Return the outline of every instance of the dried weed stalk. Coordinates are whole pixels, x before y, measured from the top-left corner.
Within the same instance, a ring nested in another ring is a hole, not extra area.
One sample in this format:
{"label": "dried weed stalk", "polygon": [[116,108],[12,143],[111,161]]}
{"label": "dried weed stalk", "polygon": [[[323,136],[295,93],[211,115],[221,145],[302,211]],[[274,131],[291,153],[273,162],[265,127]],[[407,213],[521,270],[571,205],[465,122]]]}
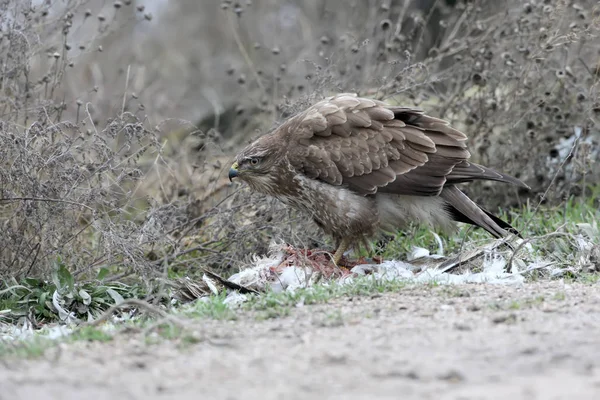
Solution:
{"label": "dried weed stalk", "polygon": [[[147,272],[151,263],[146,254],[153,244],[165,242],[157,210],[146,208],[147,202],[135,189],[143,175],[143,161],[160,150],[156,130],[146,128],[144,122],[130,112],[121,112],[117,117],[101,119],[94,114],[94,104],[64,98],[64,83],[71,68],[85,55],[86,48],[110,33],[123,3],[115,2],[112,6],[116,15],[108,19],[83,8],[85,1],[70,1],[59,4],[48,2],[34,6],[31,2],[0,0],[0,278],[32,276],[45,276],[62,264],[82,278],[93,278],[100,268],[118,269],[120,265],[139,273]],[[72,40],[79,40],[85,29],[95,32],[75,50]],[[75,121],[63,121],[63,112],[70,107],[77,111]]]}

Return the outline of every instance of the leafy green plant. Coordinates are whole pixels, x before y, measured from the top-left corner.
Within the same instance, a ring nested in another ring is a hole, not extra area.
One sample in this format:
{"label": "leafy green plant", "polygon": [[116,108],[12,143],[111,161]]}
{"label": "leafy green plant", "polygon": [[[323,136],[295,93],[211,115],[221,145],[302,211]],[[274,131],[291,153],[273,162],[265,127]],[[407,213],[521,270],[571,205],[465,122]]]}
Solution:
{"label": "leafy green plant", "polygon": [[99,316],[112,305],[122,302],[125,298],[142,297],[146,292],[140,284],[129,285],[118,282],[103,282],[107,274],[106,270],[100,270],[96,280],[85,282],[77,282],[66,266],[57,259],[49,281],[38,278],[25,278],[18,282],[14,277],[5,283],[5,288],[0,291],[0,309],[5,310],[3,316],[6,321],[15,321],[22,317],[28,317],[37,324],[42,324],[59,320],[64,321],[76,319],[85,320],[93,320]]}

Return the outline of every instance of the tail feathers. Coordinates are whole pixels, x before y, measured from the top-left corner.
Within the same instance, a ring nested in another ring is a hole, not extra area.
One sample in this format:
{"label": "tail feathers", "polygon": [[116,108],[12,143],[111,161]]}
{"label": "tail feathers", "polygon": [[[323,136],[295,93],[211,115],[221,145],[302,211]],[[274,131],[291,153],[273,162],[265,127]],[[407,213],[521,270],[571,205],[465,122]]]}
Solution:
{"label": "tail feathers", "polygon": [[488,211],[482,208],[481,208],[493,221],[503,229],[506,231],[511,233],[517,236],[522,239],[524,239],[523,238],[519,231],[507,222],[494,215]]}
{"label": "tail feathers", "polygon": [[471,224],[483,228],[492,235],[497,238],[502,238],[512,233],[521,237],[518,231],[508,223],[495,216],[489,212],[483,209],[474,202],[466,195],[455,186],[449,186],[444,188],[440,195],[447,203],[447,210],[453,219],[457,221]]}
{"label": "tail feathers", "polygon": [[447,177],[447,182],[451,184],[470,182],[474,180],[490,180],[513,184],[514,185],[530,189],[530,187],[520,180],[511,176],[471,162],[463,161],[455,166]]}

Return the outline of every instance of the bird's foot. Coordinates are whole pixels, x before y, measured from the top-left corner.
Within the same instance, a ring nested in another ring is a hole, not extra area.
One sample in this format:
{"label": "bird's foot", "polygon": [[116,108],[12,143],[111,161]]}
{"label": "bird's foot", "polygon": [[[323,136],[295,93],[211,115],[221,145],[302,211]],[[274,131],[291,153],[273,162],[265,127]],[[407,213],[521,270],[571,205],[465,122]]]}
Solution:
{"label": "bird's foot", "polygon": [[358,265],[369,264],[379,264],[383,263],[384,259],[380,256],[374,256],[370,258],[363,256],[353,259],[344,256],[337,265],[338,267],[350,270]]}
{"label": "bird's foot", "polygon": [[291,266],[305,266],[321,273],[324,278],[339,277],[352,274],[351,269],[357,265],[374,263],[379,264],[384,261],[382,257],[375,256],[368,258],[362,256],[358,258],[350,258],[344,254],[338,255],[336,261],[336,254],[327,249],[316,248],[312,249],[308,249],[296,248],[292,246],[286,246],[284,249],[285,255],[283,261],[276,267],[272,270],[280,272],[285,268]]}
{"label": "bird's foot", "polygon": [[342,255],[337,263],[333,262],[331,250],[317,248],[315,249],[301,249],[291,246],[287,246],[284,250],[286,254],[283,261],[274,269],[280,272],[283,268],[291,266],[306,266],[321,273],[326,279],[335,276],[342,276],[350,274],[350,270],[355,264],[349,259]]}

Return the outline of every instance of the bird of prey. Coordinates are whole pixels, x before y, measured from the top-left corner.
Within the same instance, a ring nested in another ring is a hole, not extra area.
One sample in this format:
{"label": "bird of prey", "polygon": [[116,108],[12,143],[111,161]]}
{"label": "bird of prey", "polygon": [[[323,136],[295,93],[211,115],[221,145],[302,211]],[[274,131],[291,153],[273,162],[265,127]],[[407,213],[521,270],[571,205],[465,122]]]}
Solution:
{"label": "bird of prey", "polygon": [[468,136],[450,126],[448,122],[425,114],[422,110],[410,107],[393,106],[377,100],[359,97],[353,93],[344,93],[326,98],[283,122],[278,128],[254,141],[239,153],[229,171],[229,179],[238,178],[254,190],[274,197],[286,204],[308,213],[327,235],[331,235],[338,244],[332,260],[337,266],[345,251],[351,247],[365,245],[379,233],[385,232],[394,233],[411,223],[424,223],[447,232],[452,231],[458,221],[483,228],[497,239],[516,232],[512,226],[479,206],[463,193],[457,185],[477,180],[493,180],[529,188],[516,178],[469,161],[470,155],[465,142]]}

